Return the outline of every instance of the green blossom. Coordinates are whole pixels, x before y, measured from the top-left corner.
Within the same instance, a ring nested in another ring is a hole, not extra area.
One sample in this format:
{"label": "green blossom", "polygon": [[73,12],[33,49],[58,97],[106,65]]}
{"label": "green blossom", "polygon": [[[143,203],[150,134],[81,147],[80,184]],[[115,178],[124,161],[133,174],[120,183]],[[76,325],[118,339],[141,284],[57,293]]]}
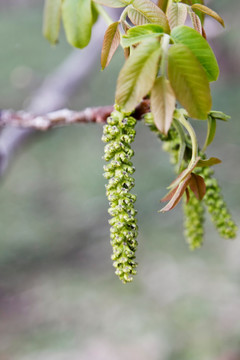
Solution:
{"label": "green blossom", "polygon": [[204,225],[204,207],[202,201],[198,200],[195,196],[192,191],[189,191],[189,201],[183,201],[184,223],[184,229],[185,227],[184,233],[186,240],[189,245],[190,249],[193,250],[202,246],[203,242],[204,230],[203,223]]}
{"label": "green blossom", "polygon": [[109,221],[111,226],[110,230],[111,242],[113,249],[113,256],[112,254],[113,265],[116,269],[115,273],[119,276],[123,283],[131,282],[136,272],[137,263],[135,261],[135,254],[138,244],[136,238],[138,234],[137,229],[136,211],[133,207],[137,197],[129,192],[134,187],[134,178],[131,176],[135,170],[130,160],[134,153],[130,145],[134,141],[135,135],[134,127],[137,121],[132,117],[128,116],[120,111],[115,110],[107,120],[107,125],[104,126],[102,141],[107,142],[104,150],[105,152],[104,159],[109,162],[104,168],[104,177],[109,180],[105,190],[110,204],[109,213],[112,217]]}
{"label": "green blossom", "polygon": [[197,168],[195,171],[196,173],[204,178],[206,186],[206,193],[203,199],[211,216],[211,219],[216,228],[221,236],[226,239],[231,239],[236,237],[237,227],[233,220],[221,193],[221,189],[216,179],[212,177],[213,173],[214,173],[212,169],[208,167],[204,167],[202,168]]}

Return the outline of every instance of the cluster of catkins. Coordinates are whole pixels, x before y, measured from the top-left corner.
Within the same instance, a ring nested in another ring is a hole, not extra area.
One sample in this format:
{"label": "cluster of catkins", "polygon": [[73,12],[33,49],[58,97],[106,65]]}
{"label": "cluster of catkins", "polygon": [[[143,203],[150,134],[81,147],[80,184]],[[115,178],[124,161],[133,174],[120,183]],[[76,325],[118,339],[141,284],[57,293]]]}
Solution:
{"label": "cluster of catkins", "polygon": [[[236,235],[237,227],[233,220],[221,193],[221,189],[217,181],[213,176],[215,172],[209,167],[196,167],[194,170],[195,173],[203,177],[206,187],[206,193],[202,201],[197,199],[191,190],[189,190],[189,198],[187,203],[186,198],[183,203],[184,219],[184,234],[191,250],[199,247],[203,244],[204,228],[204,219],[205,205],[210,215],[213,223],[221,236],[226,239],[231,239],[237,236]],[[176,129],[172,126],[169,131],[167,137],[160,133],[154,124],[152,114],[150,113],[145,115],[145,121],[152,131],[155,132],[163,143],[163,149],[169,153],[171,163],[177,166],[180,148],[180,138]],[[183,161],[183,168],[185,167],[191,156],[191,143],[186,145],[185,158]],[[207,158],[206,157],[199,148],[199,155],[203,159]]]}
{"label": "cluster of catkins", "polygon": [[[136,211],[133,207],[137,197],[130,192],[134,185],[134,179],[132,176],[135,170],[131,161],[134,152],[131,148],[131,144],[134,140],[135,136],[135,132],[134,127],[137,121],[131,116],[123,112],[116,106],[104,127],[102,140],[106,142],[104,158],[108,163],[104,168],[104,177],[109,180],[105,190],[110,204],[109,213],[112,217],[109,221],[110,225],[111,241],[113,252],[112,258],[114,267],[117,268],[115,272],[123,283],[131,282],[136,272],[137,264],[135,260],[135,254],[137,247],[137,229]],[[194,172],[203,177],[206,185],[206,193],[202,201],[198,200],[190,189],[188,191],[188,202],[186,195],[183,202],[184,220],[184,234],[191,250],[199,247],[203,244],[204,228],[204,221],[205,205],[210,215],[213,222],[221,236],[227,239],[235,238],[237,228],[231,217],[221,193],[221,190],[216,180],[213,176],[213,170],[209,167],[195,167]],[[180,138],[177,130],[172,125],[166,137],[160,133],[154,124],[152,114],[148,112],[145,116],[145,122],[150,128],[160,139],[163,143],[163,149],[169,153],[171,163],[176,166],[176,171],[182,170],[187,167],[192,152],[190,139],[186,136],[186,147],[184,157],[179,169]],[[207,158],[199,149],[199,156],[203,159]]]}
{"label": "cluster of catkins", "polygon": [[132,281],[133,277],[136,273],[135,253],[137,248],[137,228],[136,211],[133,207],[137,197],[129,192],[134,187],[134,179],[132,176],[135,170],[130,159],[134,153],[130,145],[134,141],[135,135],[134,127],[137,121],[134,118],[125,114],[116,108],[107,120],[107,124],[104,127],[102,140],[107,143],[105,146],[105,152],[104,159],[110,163],[104,166],[104,177],[109,180],[105,190],[110,204],[109,213],[112,217],[109,221],[111,226],[110,230],[111,234],[111,242],[113,249],[113,256],[112,254],[113,265],[116,269],[115,273],[119,276],[120,280],[124,283]]}

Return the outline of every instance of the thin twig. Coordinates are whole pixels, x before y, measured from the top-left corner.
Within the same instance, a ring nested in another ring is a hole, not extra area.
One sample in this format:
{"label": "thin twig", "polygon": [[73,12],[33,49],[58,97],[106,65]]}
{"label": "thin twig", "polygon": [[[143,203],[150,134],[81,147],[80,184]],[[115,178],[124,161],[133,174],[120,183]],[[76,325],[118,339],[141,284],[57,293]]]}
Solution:
{"label": "thin twig", "polygon": [[[57,127],[61,126],[65,126],[78,123],[105,123],[107,118],[113,110],[113,106],[105,106],[101,107],[90,107],[85,109],[81,111],[74,111],[67,109],[63,109],[45,114],[46,115],[39,115],[35,116],[30,113],[25,111],[21,111],[15,112],[11,110],[2,110],[0,113],[0,127],[11,126],[20,128],[31,129],[37,130],[44,131]],[[141,119],[142,115],[150,111],[149,100],[143,100],[137,107],[134,112],[134,117],[139,120]]]}

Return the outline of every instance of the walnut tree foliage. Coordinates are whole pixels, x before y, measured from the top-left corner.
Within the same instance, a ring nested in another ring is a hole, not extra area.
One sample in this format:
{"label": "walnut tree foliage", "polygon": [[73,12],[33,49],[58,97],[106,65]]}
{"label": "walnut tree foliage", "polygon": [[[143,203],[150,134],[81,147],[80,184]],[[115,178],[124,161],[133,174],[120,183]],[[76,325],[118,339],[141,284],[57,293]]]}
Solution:
{"label": "walnut tree foliage", "polygon": [[[184,234],[191,250],[197,248],[203,244],[205,211],[207,210],[220,235],[225,239],[235,238],[237,228],[222,196],[220,188],[211,167],[221,162],[216,156],[208,159],[205,153],[208,146],[214,139],[217,121],[227,121],[229,117],[220,111],[212,110],[210,83],[218,79],[219,69],[215,55],[208,42],[204,26],[205,16],[211,16],[224,27],[224,21],[216,12],[205,5],[203,0],[159,0],[157,4],[149,0],[45,0],[43,30],[45,37],[53,44],[57,43],[59,34],[60,24],[62,20],[68,42],[74,47],[83,48],[90,42],[92,28],[98,17],[102,16],[106,21],[108,26],[104,36],[101,57],[102,70],[108,66],[117,48],[121,46],[124,52],[126,60],[118,76],[115,98],[115,108],[104,127],[102,140],[106,143],[104,158],[108,163],[104,166],[104,175],[108,182],[106,189],[109,205],[111,242],[113,249],[113,264],[120,279],[125,283],[132,281],[137,265],[135,254],[137,247],[137,229],[136,211],[134,207],[136,196],[130,192],[134,185],[133,174],[135,170],[131,159],[134,153],[130,146],[135,137],[135,127],[134,110],[143,99],[149,101],[150,109],[144,116],[144,122],[157,136],[162,142],[164,150],[170,154],[170,161],[175,167],[177,178],[168,186],[169,192],[161,201],[168,202],[159,212],[171,211],[183,199],[184,225]],[[197,137],[190,119],[207,122],[207,131],[205,143],[202,149],[198,145]],[[114,22],[110,17],[105,7],[122,8],[120,19]],[[187,19],[191,26],[185,26]]]}

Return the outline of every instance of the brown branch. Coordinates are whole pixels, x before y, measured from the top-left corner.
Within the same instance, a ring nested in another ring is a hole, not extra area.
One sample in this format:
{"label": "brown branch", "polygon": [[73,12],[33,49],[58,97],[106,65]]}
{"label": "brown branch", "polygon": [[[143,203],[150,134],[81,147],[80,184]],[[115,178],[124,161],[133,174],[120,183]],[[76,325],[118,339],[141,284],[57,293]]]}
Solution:
{"label": "brown branch", "polygon": [[[104,106],[102,107],[95,107],[87,108],[81,111],[74,111],[67,109],[63,109],[45,114],[46,115],[39,115],[35,116],[30,113],[25,111],[21,111],[15,112],[11,110],[2,110],[0,113],[0,127],[10,126],[14,127],[32,129],[44,131],[57,127],[61,126],[65,126],[78,123],[105,123],[107,118],[113,110],[113,106]],[[142,115],[150,111],[150,107],[149,100],[143,100],[137,107],[134,112],[133,115],[137,120],[141,120]]]}

